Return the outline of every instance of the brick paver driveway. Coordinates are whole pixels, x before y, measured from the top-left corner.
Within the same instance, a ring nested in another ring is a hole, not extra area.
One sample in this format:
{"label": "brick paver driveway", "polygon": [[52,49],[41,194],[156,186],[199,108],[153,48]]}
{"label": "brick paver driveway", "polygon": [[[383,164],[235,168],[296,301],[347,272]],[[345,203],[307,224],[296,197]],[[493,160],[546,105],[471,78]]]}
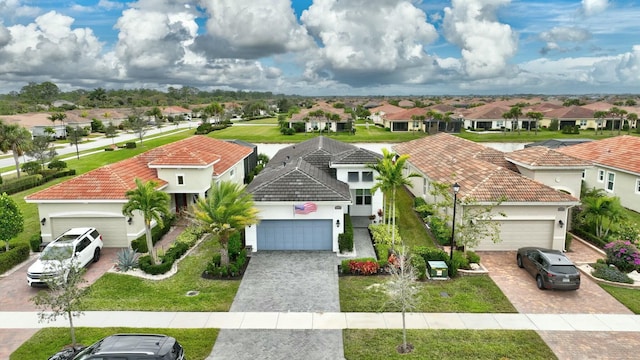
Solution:
{"label": "brick paver driveway", "polygon": [[[588,277],[582,276],[580,289],[576,291],[564,291],[538,290],[535,280],[530,274],[516,265],[516,251],[510,252],[479,252],[482,264],[489,270],[489,275],[520,313],[591,313],[632,314],[632,312],[607,293]],[[634,349],[640,348],[640,333],[632,332],[607,332],[569,331],[539,331],[538,333],[560,360],[607,359],[633,359],[637,357]],[[591,262],[602,256],[581,242],[573,240],[572,251],[566,254],[574,263]]]}

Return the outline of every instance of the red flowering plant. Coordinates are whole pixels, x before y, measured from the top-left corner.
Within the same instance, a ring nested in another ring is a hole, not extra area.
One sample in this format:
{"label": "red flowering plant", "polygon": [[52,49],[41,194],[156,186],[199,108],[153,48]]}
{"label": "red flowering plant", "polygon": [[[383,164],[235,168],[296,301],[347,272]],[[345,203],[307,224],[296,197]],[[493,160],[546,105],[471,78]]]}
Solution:
{"label": "red flowering plant", "polygon": [[616,240],[605,245],[604,249],[607,255],[606,263],[615,265],[621,272],[627,273],[639,268],[640,268],[640,252],[636,246],[630,241]]}

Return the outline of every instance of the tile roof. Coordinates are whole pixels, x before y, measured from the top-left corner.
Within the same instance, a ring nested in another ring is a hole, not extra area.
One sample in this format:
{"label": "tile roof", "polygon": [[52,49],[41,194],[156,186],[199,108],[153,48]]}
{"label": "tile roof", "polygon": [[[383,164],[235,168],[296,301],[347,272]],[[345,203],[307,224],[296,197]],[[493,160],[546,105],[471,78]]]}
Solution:
{"label": "tile roof", "polygon": [[575,106],[564,107],[549,111],[544,114],[546,118],[571,119],[577,119],[594,118],[594,110],[592,110],[582,106],[577,106],[573,105]]}
{"label": "tile roof", "polygon": [[383,112],[381,113],[390,114],[405,111],[405,109],[391,104],[383,104],[383,105],[373,108],[369,109],[372,114]]}
{"label": "tile roof", "polygon": [[354,149],[350,150],[337,154],[333,155],[331,162],[332,165],[339,164],[376,164],[378,160],[382,158],[382,155],[369,150],[360,148],[355,146]]}
{"label": "tile roof", "polygon": [[445,133],[441,133],[434,135],[400,144],[393,147],[396,152],[410,156],[408,161],[434,181],[449,183],[457,182],[461,185],[460,196],[471,198],[481,202],[491,202],[502,198],[506,202],[542,202],[575,203],[579,200],[567,194],[560,192],[498,164],[507,162],[502,153],[502,160],[498,159],[501,152],[470,141]]}
{"label": "tile roof", "polygon": [[[348,120],[352,117],[348,114],[346,114],[342,108],[336,108],[329,104],[325,102],[319,102],[309,109],[303,109],[298,113],[292,115],[291,120],[294,121],[302,121],[306,119],[304,118],[309,118],[309,113],[314,112],[320,110],[326,113],[332,114],[336,114],[340,117],[340,121]],[[321,118],[324,120],[327,118],[323,117]]]}
{"label": "tile roof", "polygon": [[530,168],[558,168],[577,167],[582,168],[591,166],[591,162],[559,152],[547,147],[539,146],[534,146],[515,151],[505,154],[505,158],[509,161]]}
{"label": "tile roof", "polygon": [[412,120],[412,116],[426,116],[428,109],[426,108],[413,108],[402,111],[386,115],[386,119],[391,121],[398,120],[403,121]]}
{"label": "tile roof", "polygon": [[564,147],[557,150],[565,154],[586,160],[591,161],[596,164],[619,169],[638,174],[640,175],[640,155],[637,153],[640,148],[640,137],[628,135],[624,135],[615,137],[584,143]]}
{"label": "tile roof", "polygon": [[348,144],[323,136],[317,136],[307,141],[289,146],[278,151],[272,158],[267,165],[268,168],[271,165],[278,166],[283,163],[287,163],[296,159],[301,158],[307,162],[325,171],[330,172],[329,165],[334,155],[344,153],[358,148],[354,145]]}
{"label": "tile roof", "polygon": [[319,168],[307,162],[300,157],[285,164],[264,169],[247,187],[247,191],[252,194],[255,201],[350,201],[351,197],[348,184],[338,180]]}
{"label": "tile roof", "polygon": [[510,107],[505,105],[496,105],[491,103],[484,105],[465,110],[463,113],[465,119],[479,120],[484,119],[490,119],[503,120],[502,115],[510,110]]}
{"label": "tile roof", "polygon": [[183,165],[189,166],[215,163],[214,169],[216,174],[222,173],[229,169],[232,165],[242,160],[252,152],[250,148],[203,136],[196,135],[183,140],[152,149],[136,156],[91,171],[28,196],[26,200],[126,200],[125,192],[135,187],[135,178],[139,178],[144,181],[153,180],[164,186],[166,182],[158,178],[156,169],[149,167],[149,164],[160,165],[178,165],[180,160],[184,161]]}

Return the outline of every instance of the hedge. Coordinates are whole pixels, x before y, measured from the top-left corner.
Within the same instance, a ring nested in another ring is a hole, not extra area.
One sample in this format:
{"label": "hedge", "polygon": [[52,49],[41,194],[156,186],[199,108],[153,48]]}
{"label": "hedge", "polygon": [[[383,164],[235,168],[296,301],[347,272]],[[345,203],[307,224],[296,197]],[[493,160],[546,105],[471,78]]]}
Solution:
{"label": "hedge", "polygon": [[0,274],[1,274],[9,270],[15,266],[21,263],[29,258],[30,250],[29,245],[25,243],[20,243],[15,245],[7,251],[0,252]]}
{"label": "hedge", "polygon": [[5,192],[10,195],[39,186],[56,178],[68,176],[77,174],[74,169],[68,169],[70,170],[56,172],[46,173],[46,175],[39,174],[22,176],[18,178],[6,181],[2,184],[0,184],[0,194]]}
{"label": "hedge", "polygon": [[353,227],[350,215],[345,213],[344,218],[344,232],[338,235],[339,249],[340,252],[349,252],[353,251],[354,244],[353,241]]}
{"label": "hedge", "polygon": [[[154,245],[168,232],[175,221],[175,215],[171,215],[163,220],[164,227],[156,226],[151,229],[152,241]],[[131,246],[132,249],[139,253],[144,253],[148,252],[146,240],[146,234],[144,234],[132,241]]]}

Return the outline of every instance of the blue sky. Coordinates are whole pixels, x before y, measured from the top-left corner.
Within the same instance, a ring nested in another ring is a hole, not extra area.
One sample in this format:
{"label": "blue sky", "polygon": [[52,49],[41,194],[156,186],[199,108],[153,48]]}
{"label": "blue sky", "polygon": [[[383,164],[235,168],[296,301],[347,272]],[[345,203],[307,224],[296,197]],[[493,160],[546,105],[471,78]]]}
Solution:
{"label": "blue sky", "polygon": [[18,90],[29,82],[53,81],[63,90],[82,88],[158,88],[191,86],[203,89],[251,90],[304,95],[391,95],[640,93],[640,4],[633,0],[557,0],[553,1],[503,0],[402,1],[396,0],[84,0],[59,1],[39,0],[0,0],[0,93]]}

